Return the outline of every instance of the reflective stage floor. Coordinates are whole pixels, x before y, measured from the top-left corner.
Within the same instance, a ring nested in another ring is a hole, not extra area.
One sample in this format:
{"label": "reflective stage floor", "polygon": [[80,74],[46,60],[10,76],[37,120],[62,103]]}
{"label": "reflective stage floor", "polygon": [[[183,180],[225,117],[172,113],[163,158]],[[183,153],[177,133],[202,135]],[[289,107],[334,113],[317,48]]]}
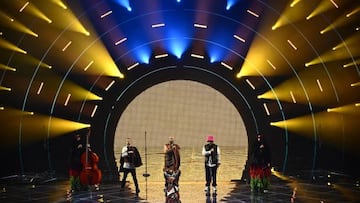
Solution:
{"label": "reflective stage floor", "polygon": [[[309,179],[303,178],[302,175],[288,176],[287,177],[274,173],[271,180],[271,185],[267,193],[263,193],[251,192],[249,185],[245,181],[235,180],[227,182],[222,181],[218,183],[218,192],[216,196],[206,196],[203,190],[205,186],[203,182],[180,181],[180,190],[181,200],[183,203],[202,202],[208,202],[210,203],[219,202],[318,202],[323,203],[334,202],[360,202],[360,192],[359,181],[349,177],[327,172],[322,172]],[[121,192],[119,183],[103,183],[97,188],[93,188],[89,191],[80,192],[69,194],[69,181],[63,178],[58,178],[46,177],[39,175],[33,176],[14,176],[4,177],[0,179],[1,189],[0,202],[60,202],[119,202],[123,203],[132,202],[165,202],[162,182],[144,182],[140,184],[141,191],[138,198],[134,194],[132,179],[128,179],[129,182],[126,189]]]}

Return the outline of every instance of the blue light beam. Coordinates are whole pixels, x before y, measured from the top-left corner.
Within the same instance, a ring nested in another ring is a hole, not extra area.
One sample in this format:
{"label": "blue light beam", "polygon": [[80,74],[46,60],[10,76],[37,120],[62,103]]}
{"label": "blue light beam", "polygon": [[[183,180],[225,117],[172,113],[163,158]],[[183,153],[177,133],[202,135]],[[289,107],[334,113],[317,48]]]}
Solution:
{"label": "blue light beam", "polygon": [[131,8],[129,0],[114,0],[116,3],[124,7],[129,11],[132,11],[132,8]]}

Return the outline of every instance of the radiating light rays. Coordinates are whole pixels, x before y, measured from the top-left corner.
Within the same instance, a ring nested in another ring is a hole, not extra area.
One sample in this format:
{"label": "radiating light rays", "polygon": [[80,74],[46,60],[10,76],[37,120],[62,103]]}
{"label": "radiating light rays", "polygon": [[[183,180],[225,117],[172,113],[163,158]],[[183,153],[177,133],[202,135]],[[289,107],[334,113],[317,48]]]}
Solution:
{"label": "radiating light rays", "polygon": [[293,0],[290,5],[290,7],[294,7],[296,5],[303,0]]}
{"label": "radiating light rays", "polygon": [[[95,43],[90,47],[89,48],[85,54],[84,60],[85,59],[92,59],[94,62],[89,71],[86,72],[88,72],[98,74],[103,74],[107,76],[117,77],[120,78],[124,78],[124,74],[121,73],[115,62],[110,55],[108,51],[102,43],[101,41],[98,41]],[[85,66],[81,65],[79,66],[83,67]]]}
{"label": "radiating light rays", "polygon": [[[337,45],[332,48],[332,50],[337,51],[335,50],[344,49],[348,49],[348,48],[352,50],[353,49],[357,49],[359,45],[360,40],[360,36],[355,34],[354,34],[350,36],[346,39]],[[353,51],[352,53],[354,53]]]}
{"label": "radiating light rays", "polygon": [[342,106],[330,108],[327,109],[327,112],[332,112],[345,114],[350,115],[360,115],[360,108],[358,107],[358,103],[354,104],[350,104]]}
{"label": "radiating light rays", "polygon": [[11,67],[0,63],[0,70],[16,71],[16,68]]}
{"label": "radiating light rays", "polygon": [[[281,121],[271,122],[271,125],[281,128],[285,128],[290,131],[298,135],[308,137],[306,138],[312,139],[315,130],[319,139],[322,142],[332,146],[340,149],[344,148],[346,151],[350,151],[358,153],[358,148],[357,144],[360,139],[357,135],[358,135],[357,130],[358,122],[355,116],[341,113],[329,112],[319,112],[314,114],[314,116],[310,115],[306,115],[293,118]],[[345,133],[346,135],[346,139],[344,139]],[[315,121],[313,123],[313,116]]]}
{"label": "radiating light rays", "polygon": [[[283,60],[281,60],[279,56],[271,45],[268,40],[269,40],[273,43],[278,43],[281,39],[273,36],[266,40],[259,37],[255,37],[248,51],[244,62],[241,67],[240,72],[237,73],[237,77],[239,78],[247,76],[261,76],[259,75],[270,76],[288,74],[290,70]],[[276,67],[276,69],[273,68]]]}
{"label": "radiating light rays", "polygon": [[0,38],[0,48],[6,49],[17,52],[24,54],[28,54],[26,53],[28,52],[18,47],[12,43],[2,38]]}
{"label": "radiating light rays", "polygon": [[52,2],[58,6],[64,9],[67,9],[67,6],[60,0],[51,0],[51,2]]}
{"label": "radiating light rays", "polygon": [[[86,73],[93,74],[102,74],[110,76],[123,78],[124,76],[119,70],[117,66],[109,54],[107,49],[100,42],[95,36],[89,37],[90,32],[86,29],[70,9],[63,10],[56,4],[49,4],[49,2],[42,2],[45,4],[39,6],[39,8],[43,7],[54,12],[50,12],[54,21],[52,24],[43,27],[42,32],[48,32],[38,40],[43,40],[38,43],[46,44],[53,43],[53,35],[59,34],[49,30],[55,26],[55,27],[74,32],[82,33],[84,35],[79,35],[68,33],[63,34],[56,43],[56,46],[62,51],[64,56],[62,60],[71,62],[74,61],[74,56],[81,58],[78,64],[81,68],[82,71],[86,65],[83,65],[81,60],[87,61],[92,60],[94,64]],[[1,39],[0,40],[0,46],[23,53],[27,52]],[[45,64],[42,60],[39,64],[44,64],[45,67],[51,68],[52,66]],[[30,8],[31,3],[24,8],[24,11]],[[65,44],[60,43],[62,39],[65,40]],[[90,50],[84,54],[85,50],[86,49]],[[34,64],[33,62],[29,61],[29,64]],[[60,57],[57,54],[55,58]]]}
{"label": "radiating light rays", "polygon": [[360,39],[358,35],[353,35],[347,39],[326,52],[323,53],[319,56],[306,63],[305,66],[307,67],[318,64],[323,63],[336,61],[340,61],[346,59],[353,59],[351,58],[360,56],[360,49],[358,49],[359,43],[358,44],[359,40]]}
{"label": "radiating light rays", "polygon": [[[325,34],[325,33],[335,29],[338,29],[342,27],[347,25],[352,24],[358,20],[356,16],[357,15],[353,16],[356,12],[357,11],[353,11],[353,12],[346,15],[347,16],[343,15],[340,16],[336,19],[329,25],[320,31],[321,34]],[[357,9],[360,10],[360,8]]]}
{"label": "radiating light rays", "polygon": [[11,91],[11,88],[2,86],[0,86],[0,91]]}
{"label": "radiating light rays", "polygon": [[20,22],[10,17],[4,13],[0,11],[0,21],[2,25],[10,28],[14,30],[28,34],[35,37],[38,37],[38,34],[34,32],[30,29],[24,25]]}
{"label": "radiating light rays", "polygon": [[34,68],[38,66],[42,68],[51,69],[52,67],[51,65],[46,63],[45,61],[41,61],[33,56],[28,54],[24,55],[20,55],[15,58],[14,57],[13,63],[16,64],[16,67],[21,67],[21,68],[23,71],[25,66],[25,70],[28,69]]}
{"label": "radiating light rays", "polygon": [[89,124],[82,123],[64,119],[40,114],[36,112],[31,112],[23,111],[9,107],[5,107],[1,112],[0,117],[0,123],[6,123],[1,129],[8,133],[2,133],[0,136],[2,141],[6,140],[6,142],[1,142],[0,146],[2,149],[7,148],[12,148],[19,145],[19,136],[13,136],[19,133],[19,128],[21,125],[21,143],[24,145],[30,144],[36,142],[43,141],[46,137],[44,136],[50,133],[50,138],[52,138],[63,135],[63,134],[78,130],[89,126]]}
{"label": "radiating light rays", "polygon": [[29,14],[38,18],[48,23],[52,23],[52,20],[33,3],[32,2],[20,0],[21,1],[14,1],[14,4],[18,4],[16,5],[20,7],[19,12],[21,12]]}
{"label": "radiating light rays", "polygon": [[323,13],[332,9],[337,9],[342,5],[340,4],[345,2],[344,1],[334,0],[322,0],[318,5],[306,18],[308,20]]}
{"label": "radiating light rays", "polygon": [[[78,68],[73,68],[73,71],[79,74],[84,74],[103,75],[107,76],[123,78],[124,76],[119,69],[110,55],[108,49],[104,45],[101,40],[94,35],[88,36],[80,35],[72,33],[65,33],[58,40],[55,44],[55,46],[58,50],[57,51],[57,55],[48,60],[54,60],[61,56],[64,62],[73,63]],[[67,67],[57,67],[60,68],[69,68]]]}
{"label": "radiating light rays", "polygon": [[357,60],[347,63],[343,65],[344,68],[351,67],[355,67],[360,65],[360,59],[357,59]]}
{"label": "radiating light rays", "polygon": [[[91,126],[88,124],[78,122],[64,119],[55,117],[50,117],[46,115],[42,115],[35,112],[33,116],[27,116],[22,118],[22,143],[25,144],[29,142],[34,142],[45,139],[44,135],[48,135],[50,139],[59,136],[84,128]],[[34,128],[35,125],[42,126],[40,129],[40,127],[35,129]]]}
{"label": "radiating light rays", "polygon": [[[329,106],[338,105],[338,101],[337,97],[341,97],[342,102],[347,102],[351,101],[349,96],[345,95],[351,95],[353,91],[350,86],[352,81],[356,81],[357,76],[354,71],[349,72],[345,72],[335,66],[331,67],[329,65],[328,70],[330,75],[336,75],[337,77],[331,78],[331,81],[325,72],[318,68],[307,69],[303,71],[298,73],[298,78],[292,77],[273,88],[273,90],[270,90],[258,96],[260,98],[274,100],[278,99],[282,101],[293,103],[306,104],[310,101],[313,106]],[[332,83],[335,87],[336,94],[333,92]],[[349,78],[345,82],[344,78]]]}
{"label": "radiating light rays", "polygon": [[[283,26],[285,26],[292,23],[295,23],[299,21],[305,20],[306,16],[312,8],[310,3],[304,1],[302,2],[296,1],[298,2],[293,1],[290,5],[286,6],[284,10],[282,11],[281,16],[280,16],[272,27],[272,30],[275,30]],[[296,3],[296,7],[295,5]]]}
{"label": "radiating light rays", "polygon": [[86,26],[90,26],[90,23],[89,23],[84,20],[86,22],[80,22],[80,21],[75,15],[71,9],[62,9],[57,6],[54,4],[43,3],[44,7],[45,5],[47,6],[42,9],[46,9],[52,11],[49,15],[53,20],[51,26],[62,30],[63,29],[74,32],[84,34],[82,35],[88,36],[91,34],[86,28]]}
{"label": "radiating light rays", "polygon": [[351,17],[359,12],[360,12],[360,6],[357,7],[353,10],[346,14],[346,17]]}

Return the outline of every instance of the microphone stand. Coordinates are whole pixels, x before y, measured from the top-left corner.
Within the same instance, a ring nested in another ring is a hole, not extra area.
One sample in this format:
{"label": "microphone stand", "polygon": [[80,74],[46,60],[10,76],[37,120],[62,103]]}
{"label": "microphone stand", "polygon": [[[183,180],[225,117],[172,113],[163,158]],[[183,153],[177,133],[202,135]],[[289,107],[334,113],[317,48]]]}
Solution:
{"label": "microphone stand", "polygon": [[147,183],[148,183],[147,179],[150,175],[147,170],[147,135],[145,130],[145,173],[143,175],[145,178],[146,186],[145,184],[145,189],[146,193],[145,191],[146,196],[145,198],[147,201],[147,195],[148,191],[147,188],[148,190]]}

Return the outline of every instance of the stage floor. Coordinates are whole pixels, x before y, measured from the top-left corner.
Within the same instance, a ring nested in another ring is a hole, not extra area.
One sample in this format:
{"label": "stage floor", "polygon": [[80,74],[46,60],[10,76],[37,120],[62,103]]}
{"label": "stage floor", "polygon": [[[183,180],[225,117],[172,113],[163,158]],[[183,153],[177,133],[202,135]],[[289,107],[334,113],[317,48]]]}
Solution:
{"label": "stage floor", "polygon": [[[180,181],[180,189],[181,201],[184,203],[213,202],[307,202],[333,203],[343,202],[360,202],[360,189],[358,181],[350,178],[345,178],[329,173],[316,176],[310,180],[299,179],[295,176],[290,176],[286,177],[278,174],[273,175],[271,181],[271,185],[267,193],[250,192],[250,186],[245,181],[235,180],[227,182],[219,182],[217,196],[206,196],[204,192],[204,183],[200,182]],[[1,191],[0,202],[57,202],[119,202],[123,203],[132,202],[165,202],[162,182],[155,182],[141,183],[140,186],[141,191],[138,198],[135,196],[131,176],[125,190],[121,191],[119,183],[103,183],[97,188],[93,187],[90,191],[86,191],[69,194],[69,181],[65,179],[54,178],[40,179],[35,176],[22,177],[16,176],[1,178]]]}

